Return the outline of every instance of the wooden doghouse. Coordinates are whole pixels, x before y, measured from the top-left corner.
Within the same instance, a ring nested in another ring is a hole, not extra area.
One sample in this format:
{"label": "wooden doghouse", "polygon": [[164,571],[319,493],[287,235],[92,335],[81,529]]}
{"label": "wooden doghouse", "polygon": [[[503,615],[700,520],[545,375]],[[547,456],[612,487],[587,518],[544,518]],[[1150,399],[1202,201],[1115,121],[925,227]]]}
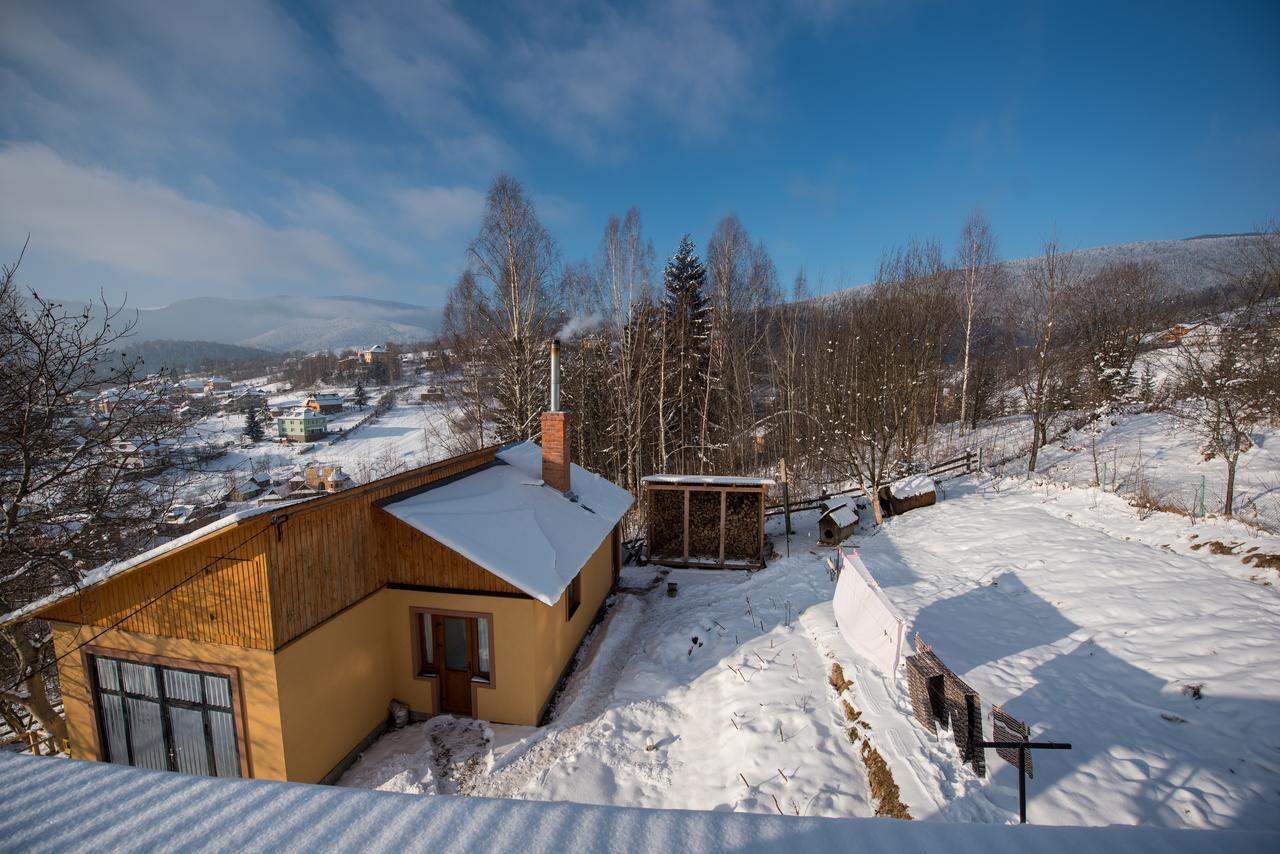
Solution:
{"label": "wooden doghouse", "polygon": [[854,497],[848,496],[836,496],[823,501],[820,507],[821,514],[818,522],[819,542],[826,545],[837,545],[854,533],[858,519]]}
{"label": "wooden doghouse", "polygon": [[653,475],[643,478],[648,513],[647,560],[661,565],[706,568],[758,568],[764,566],[764,525],[765,493],[774,480],[764,478],[682,475]]}

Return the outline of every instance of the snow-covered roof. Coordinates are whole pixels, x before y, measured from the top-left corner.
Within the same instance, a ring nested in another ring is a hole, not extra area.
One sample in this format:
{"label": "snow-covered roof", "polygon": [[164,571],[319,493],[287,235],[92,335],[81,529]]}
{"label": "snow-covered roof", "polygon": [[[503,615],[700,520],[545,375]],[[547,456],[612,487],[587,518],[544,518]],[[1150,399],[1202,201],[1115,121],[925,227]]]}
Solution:
{"label": "snow-covered roof", "polygon": [[890,487],[893,498],[904,499],[936,491],[936,484],[929,476],[921,474],[916,474],[893,482]]}
{"label": "snow-covered roof", "polygon": [[382,509],[542,602],[552,605],[634,502],[629,492],[605,479],[574,464],[571,469],[571,489],[576,501],[541,482],[541,448],[530,441],[500,450],[493,465],[467,472],[463,476],[425,491],[384,505]]}
{"label": "snow-covered roof", "polygon": [[323,419],[323,415],[306,408],[298,408],[285,413],[280,417],[285,418],[314,420]]}
{"label": "snow-covered roof", "polygon": [[313,392],[310,397],[318,402],[339,403],[343,400],[342,395],[336,392]]}
{"label": "snow-covered roof", "polygon": [[0,626],[22,619],[54,603],[96,586],[141,564],[176,550],[208,535],[253,517],[278,511],[283,506],[299,503],[305,499],[277,504],[262,508],[250,509],[227,515],[193,531],[126,559],[105,564],[84,573],[79,583],[47,595],[0,617]]}
{"label": "snow-covered roof", "polygon": [[851,503],[842,503],[830,508],[823,516],[829,516],[836,525],[842,528],[848,527],[854,525],[859,520],[856,511]]}
{"label": "snow-covered roof", "polygon": [[9,849],[27,851],[104,850],[127,852],[165,850],[200,851],[336,850],[383,851],[487,851],[518,847],[527,854],[622,854],[652,850],[765,852],[784,848],[844,852],[893,851],[946,851],[950,854],[1077,854],[1177,854],[1206,851],[1261,852],[1275,851],[1280,835],[1269,832],[1170,829],[1148,826],[1063,827],[863,818],[824,818],[723,811],[647,809],[560,802],[472,797],[431,797],[330,786],[193,776],[112,764],[0,753],[0,789],[16,796],[0,798],[0,837]]}
{"label": "snow-covered roof", "polygon": [[646,483],[719,486],[770,486],[776,482],[772,478],[731,476],[658,474],[643,477],[642,481]]}

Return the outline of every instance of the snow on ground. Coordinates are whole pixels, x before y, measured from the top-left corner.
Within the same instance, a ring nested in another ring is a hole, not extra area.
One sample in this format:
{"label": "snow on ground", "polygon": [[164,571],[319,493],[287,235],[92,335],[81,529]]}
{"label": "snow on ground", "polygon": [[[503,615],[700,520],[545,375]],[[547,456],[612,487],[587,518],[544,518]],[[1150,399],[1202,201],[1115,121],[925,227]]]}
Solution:
{"label": "snow on ground", "polygon": [[[1280,602],[1275,589],[1240,580],[1238,559],[1194,548],[1192,537],[1229,537],[1231,526],[1211,520],[1193,529],[1185,516],[1140,513],[1115,495],[1045,483],[984,479],[950,483],[946,500],[897,518],[860,541],[864,560],[889,597],[950,666],[992,702],[1031,724],[1035,737],[1073,742],[1074,751],[1037,756],[1036,777],[1028,785],[1032,821],[1048,824],[1149,824],[1169,827],[1278,828],[1280,674],[1272,663],[1280,632]],[[462,790],[470,794],[649,807],[856,816],[873,814],[865,773],[828,680],[830,664],[839,660],[855,685],[849,697],[871,727],[865,732],[888,761],[911,813],[918,819],[989,822],[1016,821],[1016,777],[993,753],[985,781],[960,765],[949,734],[929,735],[911,719],[904,677],[890,682],[843,642],[833,617],[826,550],[814,544],[816,513],[796,514],[790,554],[759,573],[676,570],[659,580],[654,567],[625,569],[623,591],[564,691],[550,726],[521,732],[498,726]],[[431,724],[388,736],[348,771],[344,784],[405,790],[442,767],[425,734],[474,725],[441,717]],[[786,546],[772,518],[770,528],[779,550]],[[667,597],[665,580],[679,583],[678,596]],[[1258,540],[1280,554],[1280,538]]]}
{"label": "snow on ground", "polygon": [[[955,489],[938,505],[893,519],[863,544],[862,557],[889,597],[942,659],[984,696],[1031,725],[1034,738],[1073,742],[1072,752],[1037,755],[1036,777],[1028,785],[1033,820],[1053,824],[1146,824],[1170,827],[1280,828],[1280,738],[1273,727],[1280,718],[1280,674],[1273,661],[1280,634],[1280,601],[1275,590],[1231,577],[1239,563],[1230,557],[1190,551],[1188,520],[1164,513],[1141,520],[1137,511],[1114,495],[1006,479]],[[958,794],[941,791],[943,815],[969,804],[1016,810],[1016,771],[994,759],[990,782]],[[924,766],[923,757],[909,747],[895,759]],[[1280,538],[1269,537],[1269,551],[1280,552]],[[1224,536],[1207,524],[1201,534]]]}
{"label": "snow on ground", "polygon": [[[274,424],[265,425],[268,439],[249,445],[242,444],[243,414],[212,415],[200,420],[193,429],[192,440],[202,443],[231,444],[229,452],[205,465],[180,496],[186,500],[207,501],[220,499],[232,483],[261,471],[287,478],[290,472],[312,463],[338,465],[358,482],[365,482],[447,457],[450,433],[449,408],[443,403],[420,403],[418,397],[423,388],[414,385],[397,394],[397,403],[377,420],[355,427],[372,409],[350,409],[329,419],[331,435],[321,442],[284,445],[269,440],[274,433]],[[300,403],[306,396],[288,393],[271,398],[272,403],[289,400]],[[371,389],[371,401],[381,392]],[[339,430],[351,432],[340,440]]]}
{"label": "snow on ground", "polygon": [[[1097,428],[1070,432],[1060,441],[1051,443],[1041,451],[1038,472],[1054,479],[1078,485],[1105,483],[1107,490],[1129,495],[1145,492],[1159,504],[1185,512],[1198,511],[1198,495],[1203,478],[1205,489],[1205,508],[1210,514],[1222,511],[1227,471],[1222,459],[1205,460],[1200,452],[1201,442],[1169,413],[1156,412],[1121,415],[1106,419]],[[1255,517],[1280,531],[1280,428],[1257,430],[1252,436],[1254,447],[1241,456],[1236,481],[1235,513],[1247,519]]]}
{"label": "snow on ground", "polygon": [[[826,654],[835,632],[828,603],[834,586],[819,554],[806,552],[764,573],[675,571],[665,578],[679,583],[678,596],[668,597],[665,583],[648,588],[657,568],[627,568],[624,582],[645,587],[620,594],[605,624],[598,630],[590,655],[567,685],[551,725],[536,731],[494,761],[491,771],[471,781],[469,794],[653,807],[818,815],[873,815],[861,760],[845,734],[843,718],[827,679],[831,661]],[[379,750],[379,743],[344,777],[343,784],[364,779],[383,786],[406,769]],[[419,754],[401,754],[416,769]]]}

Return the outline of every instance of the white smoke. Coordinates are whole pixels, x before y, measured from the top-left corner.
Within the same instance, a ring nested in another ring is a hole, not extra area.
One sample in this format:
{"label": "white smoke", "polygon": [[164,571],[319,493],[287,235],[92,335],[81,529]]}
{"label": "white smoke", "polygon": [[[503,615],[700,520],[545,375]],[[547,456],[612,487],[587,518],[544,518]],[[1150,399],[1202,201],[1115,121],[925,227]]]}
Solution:
{"label": "white smoke", "polygon": [[572,318],[558,331],[554,337],[563,341],[568,341],[584,333],[589,332],[599,327],[603,322],[603,316],[599,313],[593,313],[585,317],[581,316]]}

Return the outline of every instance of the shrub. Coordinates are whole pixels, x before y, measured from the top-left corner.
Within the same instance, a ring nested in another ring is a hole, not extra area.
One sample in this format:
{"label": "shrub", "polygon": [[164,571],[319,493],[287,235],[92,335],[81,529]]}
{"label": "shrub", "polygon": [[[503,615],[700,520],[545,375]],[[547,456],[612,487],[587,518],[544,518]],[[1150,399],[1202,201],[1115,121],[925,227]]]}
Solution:
{"label": "shrub", "polygon": [[867,769],[869,786],[873,799],[877,802],[876,815],[905,820],[912,820],[909,808],[900,800],[900,790],[887,764],[879,752],[869,742],[864,740],[861,749],[861,756]]}
{"label": "shrub", "polygon": [[837,662],[831,665],[830,683],[838,694],[842,694],[848,689],[852,687],[852,683],[846,679],[841,665]]}

